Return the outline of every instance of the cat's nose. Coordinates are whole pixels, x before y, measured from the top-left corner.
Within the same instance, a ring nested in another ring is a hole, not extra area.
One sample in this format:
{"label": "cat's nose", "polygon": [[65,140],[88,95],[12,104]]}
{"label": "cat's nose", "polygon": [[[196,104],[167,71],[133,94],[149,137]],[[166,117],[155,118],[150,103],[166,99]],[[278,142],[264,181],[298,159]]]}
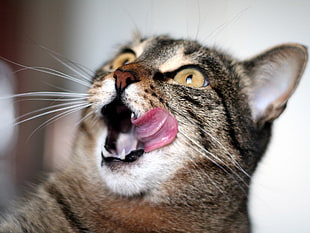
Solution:
{"label": "cat's nose", "polygon": [[124,90],[127,87],[131,84],[136,82],[140,81],[138,77],[135,75],[133,71],[127,70],[117,69],[114,73],[115,83],[116,89],[118,94],[120,95]]}

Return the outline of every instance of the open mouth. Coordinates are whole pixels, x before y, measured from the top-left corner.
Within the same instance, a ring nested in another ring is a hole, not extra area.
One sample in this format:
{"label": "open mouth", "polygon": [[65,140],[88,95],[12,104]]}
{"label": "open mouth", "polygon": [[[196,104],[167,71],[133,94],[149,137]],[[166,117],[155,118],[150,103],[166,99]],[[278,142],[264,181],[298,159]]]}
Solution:
{"label": "open mouth", "polygon": [[108,131],[104,146],[107,154],[102,153],[102,162],[109,162],[117,161],[128,162],[134,162],[145,153],[158,149],[171,143],[176,137],[178,130],[178,125],[176,119],[167,111],[161,108],[155,108],[150,110],[140,117],[138,119],[133,112],[119,100],[116,99],[109,104],[103,107],[102,111],[102,115],[107,125]]}
{"label": "open mouth", "polygon": [[109,104],[103,107],[102,112],[103,117],[107,125],[108,131],[107,136],[105,140],[105,148],[108,153],[107,155],[102,154],[102,158],[105,162],[120,161],[133,162],[144,153],[144,147],[143,143],[138,140],[135,134],[135,128],[130,119],[134,117],[134,113],[119,100],[114,100]]}

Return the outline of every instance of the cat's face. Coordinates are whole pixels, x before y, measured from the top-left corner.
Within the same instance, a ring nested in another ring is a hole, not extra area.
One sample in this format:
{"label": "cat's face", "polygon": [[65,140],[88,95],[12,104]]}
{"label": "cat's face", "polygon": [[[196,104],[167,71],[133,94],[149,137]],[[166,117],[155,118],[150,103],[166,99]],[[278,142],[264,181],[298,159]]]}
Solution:
{"label": "cat's face", "polygon": [[[176,40],[166,37],[154,37],[144,40],[139,40],[122,48],[119,54],[98,71],[92,87],[89,91],[92,105],[85,113],[84,127],[89,131],[89,139],[93,145],[92,153],[103,181],[109,190],[120,195],[130,196],[145,193],[153,193],[174,190],[179,182],[171,182],[177,179],[183,180],[183,189],[196,188],[200,185],[203,190],[216,190],[223,193],[222,187],[226,186],[247,189],[248,180],[268,143],[270,131],[270,122],[282,112],[288,98],[294,89],[304,68],[306,60],[306,51],[302,46],[288,45],[276,48],[248,61],[240,62],[216,50],[203,47],[194,41]],[[287,77],[282,77],[283,68],[287,69],[285,73]]]}

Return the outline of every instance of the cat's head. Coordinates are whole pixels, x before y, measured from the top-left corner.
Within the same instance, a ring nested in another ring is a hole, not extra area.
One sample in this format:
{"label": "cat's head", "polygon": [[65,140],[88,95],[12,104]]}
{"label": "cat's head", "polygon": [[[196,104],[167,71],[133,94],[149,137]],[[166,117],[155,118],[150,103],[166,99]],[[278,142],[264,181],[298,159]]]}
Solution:
{"label": "cat's head", "polygon": [[[103,181],[109,190],[117,194],[129,196],[145,193],[154,193],[158,190],[174,190],[182,183],[182,189],[197,189],[200,185],[203,190],[216,190],[221,193],[225,192],[225,186],[247,189],[248,178],[253,172],[269,141],[271,124],[283,111],[289,98],[297,85],[307,62],[307,52],[304,46],[293,44],[286,44],[271,49],[249,60],[239,61],[216,49],[203,47],[195,41],[183,40],[175,40],[165,36],[137,40],[121,48],[120,52],[97,72],[92,88],[89,90],[92,106],[86,111],[81,129],[85,131],[91,145],[89,151],[95,159]],[[184,182],[173,182],[180,179]]]}

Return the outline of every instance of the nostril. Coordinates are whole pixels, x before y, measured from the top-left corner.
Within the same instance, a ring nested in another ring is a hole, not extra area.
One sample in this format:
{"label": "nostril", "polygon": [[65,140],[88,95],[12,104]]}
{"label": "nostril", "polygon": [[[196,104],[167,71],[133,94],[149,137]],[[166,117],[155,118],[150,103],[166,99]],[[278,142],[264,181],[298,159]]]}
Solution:
{"label": "nostril", "polygon": [[124,71],[120,69],[118,69],[114,72],[114,76],[113,76],[115,79],[116,80],[115,85],[118,92],[118,93],[122,93],[124,89],[130,85],[131,84],[135,82],[136,82],[140,81],[132,71]]}
{"label": "nostril", "polygon": [[126,86],[130,85],[130,84],[134,82],[132,81],[131,77],[127,77],[126,82]]}

